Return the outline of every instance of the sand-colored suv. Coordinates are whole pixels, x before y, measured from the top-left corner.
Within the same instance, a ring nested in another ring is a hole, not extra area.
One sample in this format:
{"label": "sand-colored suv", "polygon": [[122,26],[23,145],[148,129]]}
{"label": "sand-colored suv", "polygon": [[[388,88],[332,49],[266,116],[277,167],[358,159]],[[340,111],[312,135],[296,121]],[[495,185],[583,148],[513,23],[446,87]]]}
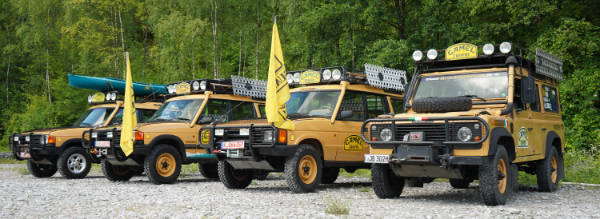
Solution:
{"label": "sand-colored suv", "polygon": [[564,177],[563,159],[564,147],[564,127],[560,112],[558,81],[562,79],[562,61],[556,57],[537,49],[535,53],[507,42],[497,45],[487,44],[482,47],[464,43],[456,44],[444,50],[428,50],[425,58],[422,51],[414,51],[413,56],[417,66],[406,96],[405,112],[392,117],[372,119],[365,121],[362,137],[370,146],[370,152],[365,157],[365,162],[373,163],[372,170],[373,190],[379,198],[392,198],[401,195],[406,178],[420,178],[428,182],[435,178],[448,178],[454,188],[466,188],[474,180],[479,180],[479,191],[486,205],[502,205],[518,186],[517,175],[518,169],[536,175],[540,191],[556,191],[559,180]]}
{"label": "sand-colored suv", "polygon": [[288,85],[296,88],[290,89],[290,98],[287,103],[288,118],[296,125],[294,130],[279,129],[265,121],[238,121],[207,126],[202,129],[202,143],[200,147],[208,149],[217,156],[219,178],[227,188],[245,188],[250,184],[257,170],[272,172],[284,172],[289,188],[295,192],[313,192],[320,183],[333,183],[338,176],[340,168],[352,172],[359,168],[370,168],[363,161],[363,155],[368,152],[368,147],[360,137],[360,127],[365,119],[374,118],[382,114],[399,113],[402,107],[402,93],[405,80],[405,72],[387,68],[366,65],[366,75],[348,72],[342,67],[331,67],[314,70],[287,72]]}

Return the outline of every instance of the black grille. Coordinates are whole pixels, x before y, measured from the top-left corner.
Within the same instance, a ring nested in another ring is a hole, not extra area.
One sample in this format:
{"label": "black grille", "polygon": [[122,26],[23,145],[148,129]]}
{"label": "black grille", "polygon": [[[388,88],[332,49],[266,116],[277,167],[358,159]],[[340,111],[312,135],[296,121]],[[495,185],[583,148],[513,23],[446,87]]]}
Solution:
{"label": "black grille", "polygon": [[445,128],[445,124],[441,123],[412,123],[408,124],[396,124],[396,141],[403,141],[403,136],[412,132],[423,132],[424,136],[424,141],[445,141],[445,134],[446,136]]}
{"label": "black grille", "polygon": [[245,140],[246,142],[250,142],[251,145],[272,145],[274,142],[265,142],[264,137],[265,131],[269,131],[273,134],[273,138],[277,137],[276,136],[272,127],[251,127],[253,128],[248,127],[245,129],[250,129],[249,135],[240,135],[240,130],[245,128],[241,128],[235,127],[237,128],[223,128],[224,130],[223,136],[215,136],[216,142],[223,141]]}
{"label": "black grille", "polygon": [[30,147],[35,148],[39,148],[43,147],[42,141],[43,135],[36,134],[32,134],[30,138]]}
{"label": "black grille", "polygon": [[[97,134],[97,137],[93,140],[96,141],[96,140],[103,141],[109,141],[111,142],[111,146],[119,146],[120,144],[120,140],[121,130],[99,130],[94,132],[98,133]],[[112,138],[108,138],[107,135],[108,132],[112,132],[113,136]],[[94,144],[94,142],[91,143]]]}

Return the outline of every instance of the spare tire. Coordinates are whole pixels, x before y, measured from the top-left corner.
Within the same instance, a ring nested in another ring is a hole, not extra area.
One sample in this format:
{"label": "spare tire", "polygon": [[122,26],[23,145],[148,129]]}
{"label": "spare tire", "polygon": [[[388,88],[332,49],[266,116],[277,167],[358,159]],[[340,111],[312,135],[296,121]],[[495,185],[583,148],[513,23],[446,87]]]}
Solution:
{"label": "spare tire", "polygon": [[425,98],[422,98],[414,100],[412,107],[413,110],[418,113],[437,113],[448,112],[467,111],[472,108],[472,101],[471,97],[429,97]]}

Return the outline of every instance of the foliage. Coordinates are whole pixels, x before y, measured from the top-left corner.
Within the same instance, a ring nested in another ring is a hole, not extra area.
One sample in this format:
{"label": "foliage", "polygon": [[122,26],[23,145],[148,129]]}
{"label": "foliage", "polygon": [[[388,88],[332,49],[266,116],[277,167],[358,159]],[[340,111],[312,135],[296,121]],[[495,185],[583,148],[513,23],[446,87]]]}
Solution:
{"label": "foliage", "polygon": [[327,201],[327,206],[325,210],[325,213],[329,214],[338,215],[348,215],[349,213],[349,204],[348,202],[344,202],[338,199],[330,198],[328,198]]}
{"label": "foliage", "polygon": [[569,149],[586,150],[597,147],[600,140],[600,87],[598,78],[600,69],[600,19],[597,15],[600,3],[578,0],[546,1],[515,0],[511,1],[481,0],[427,0],[419,1],[397,0],[350,1],[344,0],[282,0],[212,0],[204,1],[184,0],[172,1],[150,0],[30,0],[8,0],[0,2],[0,77],[0,140],[7,143],[8,134],[34,128],[44,128],[69,125],[86,108],[85,98],[88,91],[67,86],[66,75],[70,73],[121,78],[124,70],[123,51],[130,51],[134,80],[155,83],[167,83],[195,78],[227,77],[234,74],[260,78],[266,78],[273,15],[277,15],[277,21],[288,71],[293,70],[341,65],[352,71],[360,71],[367,62],[406,70],[411,74],[414,67],[410,54],[416,49],[444,48],[454,43],[463,42],[478,44],[509,41],[531,49],[538,47],[555,54],[565,60],[565,80],[560,87],[561,99]]}

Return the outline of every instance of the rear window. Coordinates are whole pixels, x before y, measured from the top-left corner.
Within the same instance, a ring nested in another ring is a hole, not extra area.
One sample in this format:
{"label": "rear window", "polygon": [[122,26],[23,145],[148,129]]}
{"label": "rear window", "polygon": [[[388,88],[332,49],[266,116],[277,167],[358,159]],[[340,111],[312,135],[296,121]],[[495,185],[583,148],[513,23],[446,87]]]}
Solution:
{"label": "rear window", "polygon": [[543,85],[542,88],[543,102],[545,111],[550,112],[559,112],[558,94],[555,88],[547,85]]}

